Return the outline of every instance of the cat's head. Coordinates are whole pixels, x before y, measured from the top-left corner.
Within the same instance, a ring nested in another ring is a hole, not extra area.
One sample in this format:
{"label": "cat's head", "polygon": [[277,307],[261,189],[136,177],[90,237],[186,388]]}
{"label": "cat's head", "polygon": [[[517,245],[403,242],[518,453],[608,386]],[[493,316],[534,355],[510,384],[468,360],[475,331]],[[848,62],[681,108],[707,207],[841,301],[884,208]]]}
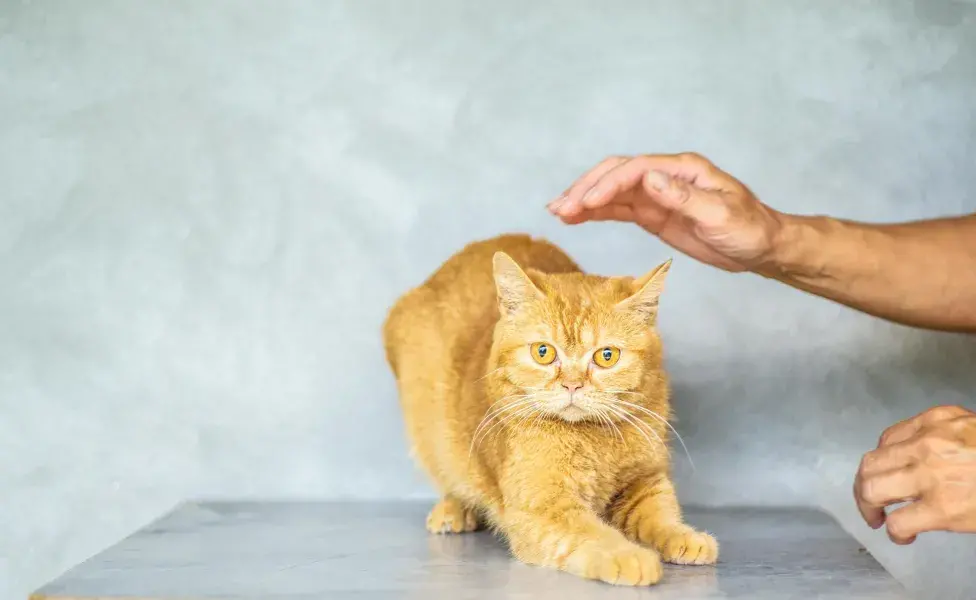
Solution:
{"label": "cat's head", "polygon": [[661,343],[655,327],[659,299],[671,261],[663,263],[642,277],[602,277],[577,273],[546,274],[532,270],[525,271],[507,254],[499,252],[494,255],[493,265],[500,315],[494,334],[491,370],[506,389],[507,404],[517,405],[507,410],[540,413],[569,422],[583,421],[626,420],[626,415],[634,415],[647,401],[643,391],[648,381],[661,382]]}

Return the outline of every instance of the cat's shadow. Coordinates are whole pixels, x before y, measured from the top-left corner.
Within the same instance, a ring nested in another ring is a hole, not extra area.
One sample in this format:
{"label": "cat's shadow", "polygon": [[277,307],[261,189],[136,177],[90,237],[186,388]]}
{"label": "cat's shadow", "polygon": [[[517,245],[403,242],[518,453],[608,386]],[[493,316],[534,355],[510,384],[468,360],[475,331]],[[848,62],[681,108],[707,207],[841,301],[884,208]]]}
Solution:
{"label": "cat's shadow", "polygon": [[448,578],[463,584],[465,591],[474,597],[483,592],[498,594],[502,597],[557,597],[572,600],[589,600],[601,598],[655,598],[660,599],[713,596],[720,591],[717,566],[687,566],[665,565],[664,579],[659,584],[645,588],[614,586],[605,583],[583,579],[575,575],[554,570],[526,565],[512,558],[504,540],[487,532],[479,532],[459,535],[427,535],[428,558],[435,570],[431,572],[431,577]]}

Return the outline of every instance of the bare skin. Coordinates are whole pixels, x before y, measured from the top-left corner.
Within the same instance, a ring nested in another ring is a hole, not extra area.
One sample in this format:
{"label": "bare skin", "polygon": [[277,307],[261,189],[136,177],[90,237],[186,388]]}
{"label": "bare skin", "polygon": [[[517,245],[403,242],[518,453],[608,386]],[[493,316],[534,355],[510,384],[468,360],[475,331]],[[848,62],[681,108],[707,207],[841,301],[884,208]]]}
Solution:
{"label": "bare skin", "polygon": [[[937,530],[976,533],[976,413],[957,406],[940,406],[888,428],[881,437],[877,448],[864,456],[855,479],[854,492],[858,507],[865,521],[874,529],[885,525],[890,538],[897,544],[910,544],[920,532]],[[909,503],[886,514],[884,507],[901,502]]]}
{"label": "bare skin", "polygon": [[[745,185],[698,154],[609,157],[579,178],[562,196],[549,204],[549,211],[569,225],[595,221],[633,222],[674,248],[702,262],[731,272],[752,272],[892,322],[933,330],[976,333],[976,214],[893,224],[868,224],[821,216],[800,216],[780,212],[762,203]],[[976,532],[976,413],[960,407],[936,407],[886,430],[876,449],[866,455],[855,480],[855,498],[867,524],[877,528],[887,523],[888,535],[897,543],[911,543],[919,532],[937,530]],[[905,501],[910,503],[886,515],[885,507]]]}

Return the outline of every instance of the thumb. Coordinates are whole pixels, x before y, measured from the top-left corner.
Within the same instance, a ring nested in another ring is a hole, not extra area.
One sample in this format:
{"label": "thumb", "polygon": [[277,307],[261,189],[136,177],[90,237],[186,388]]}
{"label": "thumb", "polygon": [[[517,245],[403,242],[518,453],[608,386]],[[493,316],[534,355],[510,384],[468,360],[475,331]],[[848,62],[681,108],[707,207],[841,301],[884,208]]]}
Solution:
{"label": "thumb", "polygon": [[646,193],[664,208],[680,214],[701,225],[711,226],[723,224],[728,219],[728,208],[727,203],[721,192],[703,189],[679,178],[672,177],[659,171],[649,170],[643,178],[642,183]]}

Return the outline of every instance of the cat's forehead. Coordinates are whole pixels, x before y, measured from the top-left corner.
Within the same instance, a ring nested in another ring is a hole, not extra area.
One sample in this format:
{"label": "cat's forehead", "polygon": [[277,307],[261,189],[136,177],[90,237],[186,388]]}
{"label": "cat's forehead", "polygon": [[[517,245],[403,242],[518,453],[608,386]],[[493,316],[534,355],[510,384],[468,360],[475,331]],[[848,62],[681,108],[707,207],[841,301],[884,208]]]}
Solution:
{"label": "cat's forehead", "polygon": [[625,290],[626,283],[621,280],[575,274],[549,276],[543,287],[545,298],[545,309],[541,315],[543,323],[539,323],[553,339],[570,349],[579,348],[585,351],[613,333],[618,316],[615,305],[628,296]]}
{"label": "cat's forehead", "polygon": [[620,278],[610,278],[577,273],[547,275],[540,283],[543,293],[550,301],[565,310],[593,311],[603,309],[612,309],[614,305],[630,295],[627,280]]}
{"label": "cat's forehead", "polygon": [[577,306],[572,308],[550,312],[544,325],[549,329],[553,338],[568,351],[584,350],[596,345],[599,339],[606,333],[607,327],[604,318],[592,307]]}

